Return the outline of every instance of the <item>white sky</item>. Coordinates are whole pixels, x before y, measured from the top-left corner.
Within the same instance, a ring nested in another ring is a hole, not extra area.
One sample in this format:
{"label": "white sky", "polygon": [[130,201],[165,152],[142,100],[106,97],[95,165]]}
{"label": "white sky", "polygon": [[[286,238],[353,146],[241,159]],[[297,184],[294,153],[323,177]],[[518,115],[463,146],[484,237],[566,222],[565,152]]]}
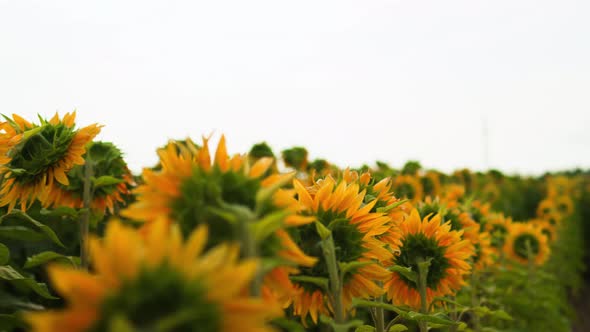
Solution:
{"label": "white sky", "polygon": [[319,1],[79,1],[50,1],[0,0],[0,113],[33,117],[37,112],[49,118],[56,110],[63,114],[76,108],[80,125],[98,122],[105,125],[100,138],[114,142],[122,148],[132,169],[137,170],[156,162],[155,148],[171,138],[198,137],[211,132],[226,134],[230,152],[246,152],[253,143],[265,140],[277,151],[295,145],[307,146],[312,158],[323,157],[342,166],[385,160],[398,167],[409,159],[419,159],[424,166],[448,170],[460,167],[484,168],[482,121],[486,117],[489,129],[489,166],[512,172],[534,173],[577,166],[590,167],[590,1],[491,0]]}

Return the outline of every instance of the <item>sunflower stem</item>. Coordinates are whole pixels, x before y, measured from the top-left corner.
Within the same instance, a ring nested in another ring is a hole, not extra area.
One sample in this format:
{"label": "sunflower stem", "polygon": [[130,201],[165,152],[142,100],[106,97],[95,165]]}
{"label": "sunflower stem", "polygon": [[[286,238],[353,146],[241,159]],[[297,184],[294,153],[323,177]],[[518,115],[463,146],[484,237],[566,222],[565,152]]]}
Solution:
{"label": "sunflower stem", "polygon": [[334,242],[331,234],[323,239],[321,244],[329,275],[331,299],[332,298],[335,317],[334,318],[336,324],[341,324],[345,322],[345,315],[342,300],[342,284],[338,267]]}
{"label": "sunflower stem", "polygon": [[[246,219],[240,221],[241,227],[241,231],[242,251],[244,258],[258,258],[258,250],[256,240],[251,227],[250,227],[250,222]],[[251,295],[257,297],[261,296],[261,289],[263,281],[262,275],[259,266],[252,281],[250,289],[251,289]]]}
{"label": "sunflower stem", "polygon": [[[421,308],[420,312],[423,314],[428,314],[428,309],[429,305],[427,299],[427,280],[428,272],[430,264],[430,260],[419,259],[417,263],[418,267],[418,286],[421,302]],[[419,326],[420,332],[427,332],[428,328],[426,321],[419,321]]]}
{"label": "sunflower stem", "polygon": [[91,184],[92,185],[91,179],[93,175],[93,168],[90,160],[86,160],[84,167],[83,196],[83,208],[85,209],[80,222],[80,250],[81,268],[88,271],[89,265],[89,246],[88,242],[89,238],[90,208],[92,200]]}
{"label": "sunflower stem", "polygon": [[[385,327],[385,323],[384,310],[382,307],[378,307],[376,308],[375,309],[375,324],[376,332],[386,332]],[[383,301],[383,296],[380,296],[375,299],[375,302],[380,303],[384,302]]]}
{"label": "sunflower stem", "polygon": [[[471,274],[471,304],[472,308],[476,308],[480,306],[480,303],[478,295],[478,282],[479,280],[477,274],[475,272]],[[480,317],[475,312],[473,315],[473,325],[474,331],[478,332],[481,331]]]}

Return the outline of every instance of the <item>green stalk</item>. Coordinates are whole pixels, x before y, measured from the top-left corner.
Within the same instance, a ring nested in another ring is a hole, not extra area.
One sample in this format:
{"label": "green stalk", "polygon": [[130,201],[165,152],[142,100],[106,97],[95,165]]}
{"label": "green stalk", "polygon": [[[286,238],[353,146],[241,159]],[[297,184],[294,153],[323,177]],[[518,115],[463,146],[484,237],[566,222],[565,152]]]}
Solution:
{"label": "green stalk", "polygon": [[[423,314],[428,314],[427,288],[427,279],[430,262],[422,259],[418,260],[418,287],[421,300],[421,308],[420,312]],[[419,321],[420,332],[427,332],[428,328],[426,321]]]}
{"label": "green stalk", "polygon": [[[475,272],[471,274],[471,304],[472,308],[474,308],[479,307],[480,303],[479,304],[478,289],[478,280],[477,275]],[[479,316],[475,313],[473,315],[473,319],[474,331],[478,332],[481,331],[481,327],[480,320]]]}
{"label": "green stalk", "polygon": [[[376,332],[386,332],[385,327],[384,309],[382,307],[379,307],[375,308],[375,326]],[[375,302],[380,303],[384,302],[383,301],[383,296],[380,296],[375,299]]]}
{"label": "green stalk", "polygon": [[[258,250],[256,240],[249,224],[249,220],[245,219],[240,221],[241,229],[241,233],[242,251],[244,258],[258,258]],[[263,277],[261,271],[261,267],[259,266],[256,273],[254,278],[251,284],[251,295],[257,297],[261,296],[261,290],[263,281]]]}
{"label": "green stalk", "polygon": [[330,291],[335,315],[334,319],[336,324],[341,324],[345,322],[345,315],[342,300],[342,284],[337,263],[334,242],[331,234],[324,239],[323,238],[321,245],[324,258],[326,262],[329,275],[330,285]]}
{"label": "green stalk", "polygon": [[83,196],[83,207],[85,211],[82,216],[80,223],[80,248],[81,268],[88,271],[89,265],[89,244],[88,246],[89,232],[90,213],[91,208],[92,196],[91,185],[92,187],[91,179],[93,175],[93,168],[90,160],[86,160],[84,167]]}

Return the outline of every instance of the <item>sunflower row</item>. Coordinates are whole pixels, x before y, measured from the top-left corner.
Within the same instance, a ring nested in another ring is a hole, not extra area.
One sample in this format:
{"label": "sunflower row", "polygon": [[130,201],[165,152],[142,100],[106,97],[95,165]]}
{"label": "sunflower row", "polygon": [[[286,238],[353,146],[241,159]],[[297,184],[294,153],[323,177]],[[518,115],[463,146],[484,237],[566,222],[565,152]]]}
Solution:
{"label": "sunflower row", "polygon": [[[424,171],[418,162],[409,162],[399,171],[379,161],[375,167],[341,169],[322,159],[308,162],[307,149],[300,147],[284,150],[278,159],[266,143],[257,144],[246,154],[228,154],[224,135],[213,150],[209,139],[171,141],[157,150],[159,164],[144,169],[140,176],[132,176],[119,150],[114,144],[93,140],[102,127],[95,124],[79,129],[75,125],[75,113],[33,123],[15,114],[0,124],[0,205],[4,211],[0,227],[0,239],[9,239],[0,248],[2,286],[0,294],[10,299],[0,318],[7,330],[60,331],[322,331],[482,330],[493,327],[513,327],[509,304],[496,288],[509,274],[507,289],[519,289],[520,274],[527,280],[541,280],[554,243],[575,213],[575,200],[584,189],[579,178],[551,177],[533,182],[546,187],[532,209],[524,204],[506,207],[503,192],[523,183],[496,172],[480,175],[464,170],[448,175],[432,170]],[[501,210],[529,216],[517,222]],[[26,221],[35,231],[22,229]]]}

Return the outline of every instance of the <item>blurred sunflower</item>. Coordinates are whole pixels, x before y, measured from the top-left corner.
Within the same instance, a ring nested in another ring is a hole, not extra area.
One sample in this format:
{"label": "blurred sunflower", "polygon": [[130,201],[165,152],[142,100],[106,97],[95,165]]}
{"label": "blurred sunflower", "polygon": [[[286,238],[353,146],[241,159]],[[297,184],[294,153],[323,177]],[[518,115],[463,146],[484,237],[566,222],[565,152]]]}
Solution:
{"label": "blurred sunflower", "polygon": [[558,213],[556,203],[554,198],[550,197],[551,198],[546,198],[541,201],[537,207],[536,213],[538,217],[544,219],[546,218],[552,214]]}
{"label": "blurred sunflower", "polygon": [[424,193],[422,185],[418,178],[412,175],[399,175],[394,179],[393,184],[393,191],[397,196],[401,198],[405,198],[409,199],[412,203],[416,203],[422,199]]}
{"label": "blurred sunflower", "polygon": [[[244,223],[249,227],[259,221],[266,220],[273,224],[258,228],[257,234],[265,234],[256,239],[257,255],[265,259],[271,259],[275,264],[277,258],[287,265],[294,265],[312,266],[317,260],[306,255],[294,244],[288,233],[283,231],[283,227],[293,227],[312,222],[313,218],[297,215],[298,205],[292,199],[292,190],[279,189],[292,180],[294,174],[267,174],[273,162],[273,158],[261,157],[251,166],[247,156],[240,155],[228,156],[224,136],[221,136],[212,162],[207,139],[203,138],[202,146],[197,146],[188,139],[182,144],[169,143],[166,148],[158,150],[161,166],[160,170],[144,169],[143,174],[144,183],[135,190],[137,201],[121,212],[121,215],[134,220],[146,222],[144,228],[148,230],[156,219],[163,218],[169,223],[177,223],[185,236],[199,225],[207,224],[210,231],[207,247],[211,247],[227,241],[239,241],[243,239]],[[266,290],[266,295],[282,291],[281,299],[294,291],[292,287],[279,290]],[[284,279],[286,269],[270,274]],[[269,281],[268,285],[286,285],[286,282]],[[249,220],[240,222],[236,219],[244,216]]]}
{"label": "blurred sunflower", "polygon": [[424,176],[421,177],[421,181],[424,191],[424,196],[430,196],[433,198],[435,198],[441,194],[441,187],[440,176],[438,172],[432,170],[427,172]]}
{"label": "blurred sunflower", "polygon": [[[464,276],[469,273],[471,267],[468,261],[474,253],[474,249],[468,240],[461,239],[462,231],[452,231],[450,222],[442,223],[439,215],[421,220],[418,210],[414,209],[406,220],[400,224],[400,245],[391,245],[393,251],[398,253],[392,261],[393,265],[409,268],[413,271],[418,271],[418,262],[431,259],[427,280],[427,300],[430,304],[434,297],[452,294],[458,290],[465,284]],[[388,297],[395,305],[408,305],[414,308],[420,308],[421,302],[418,286],[416,282],[397,272],[393,272],[385,285]]]}
{"label": "blurred sunflower", "polygon": [[39,116],[40,124],[33,124],[14,114],[12,118],[4,117],[7,121],[0,123],[0,171],[1,186],[0,191],[0,206],[8,206],[8,211],[12,210],[20,201],[20,207],[23,211],[45,192],[53,187],[55,182],[66,186],[70,184],[66,174],[76,165],[84,165],[85,146],[100,132],[100,126],[95,124],[79,129],[75,129],[75,122],[76,112],[66,114],[61,120],[57,113],[48,121]]}
{"label": "blurred sunflower", "polygon": [[485,226],[485,230],[490,234],[491,238],[491,245],[498,250],[501,250],[504,245],[509,230],[512,223],[512,218],[506,217],[500,213],[494,213],[489,215],[488,220]]}
{"label": "blurred sunflower", "polygon": [[448,208],[454,207],[459,205],[459,201],[462,199],[465,194],[465,186],[458,184],[448,184],[443,187],[442,192],[443,192],[441,200]]}
{"label": "blurred sunflower", "polygon": [[268,320],[281,315],[281,308],[271,306],[263,301],[249,297],[244,291],[257,269],[258,262],[254,260],[238,261],[238,248],[234,245],[223,244],[203,254],[207,238],[207,228],[203,226],[197,228],[184,242],[177,226],[170,227],[164,222],[156,222],[150,233],[143,235],[114,221],[108,224],[104,240],[92,239],[91,246],[95,274],[56,265],[50,266],[49,275],[57,291],[65,297],[68,306],[63,310],[27,314],[26,319],[32,326],[34,331],[69,331],[113,331],[121,324],[140,330],[155,328],[170,331],[272,331],[265,325]]}
{"label": "blurred sunflower", "polygon": [[514,223],[510,225],[509,230],[503,249],[503,251],[508,258],[526,265],[529,260],[529,251],[530,249],[531,260],[537,265],[541,265],[546,261],[549,256],[550,250],[548,244],[547,237],[543,234],[541,229],[535,226],[531,223]]}
{"label": "blurred sunflower", "polygon": [[[336,251],[336,260],[341,263],[365,262],[366,264],[352,269],[341,276],[343,283],[342,301],[346,310],[350,309],[353,297],[360,298],[369,298],[381,295],[384,291],[374,281],[384,281],[388,274],[387,270],[375,263],[390,260],[392,256],[383,243],[377,237],[384,234],[390,227],[390,218],[382,213],[370,212],[378,201],[374,200],[364,205],[365,192],[359,190],[359,184],[342,181],[338,184],[331,176],[319,181],[311,188],[306,188],[296,179],[294,183],[297,194],[297,199],[302,208],[300,214],[310,217],[331,231]],[[333,307],[327,299],[327,291],[316,283],[306,281],[310,278],[327,280],[329,276],[327,265],[320,246],[321,240],[315,225],[309,224],[293,229],[294,238],[299,246],[307,255],[319,258],[318,263],[311,268],[305,267],[300,269],[301,273],[292,278],[299,292],[292,302],[294,313],[304,320],[309,315],[316,324],[319,314],[329,315]]]}
{"label": "blurred sunflower", "polygon": [[571,197],[569,196],[564,195],[560,196],[555,197],[555,205],[558,212],[563,216],[568,216],[572,214],[574,210],[574,203]]}
{"label": "blurred sunflower", "polygon": [[544,234],[547,238],[549,243],[556,241],[557,237],[557,230],[555,225],[550,223],[548,220],[540,219],[533,219],[528,221],[531,223],[536,227],[540,229],[542,234]]}
{"label": "blurred sunflower", "polygon": [[[91,209],[104,213],[107,209],[111,214],[114,213],[116,207],[125,203],[125,197],[130,194],[130,188],[134,185],[134,181],[120,150],[110,142],[92,142],[87,145],[84,159],[92,164],[92,194]],[[67,175],[69,184],[67,185],[56,183],[42,194],[40,199],[44,206],[65,206],[73,208],[83,208],[84,176],[84,166],[80,165],[75,165]]]}

